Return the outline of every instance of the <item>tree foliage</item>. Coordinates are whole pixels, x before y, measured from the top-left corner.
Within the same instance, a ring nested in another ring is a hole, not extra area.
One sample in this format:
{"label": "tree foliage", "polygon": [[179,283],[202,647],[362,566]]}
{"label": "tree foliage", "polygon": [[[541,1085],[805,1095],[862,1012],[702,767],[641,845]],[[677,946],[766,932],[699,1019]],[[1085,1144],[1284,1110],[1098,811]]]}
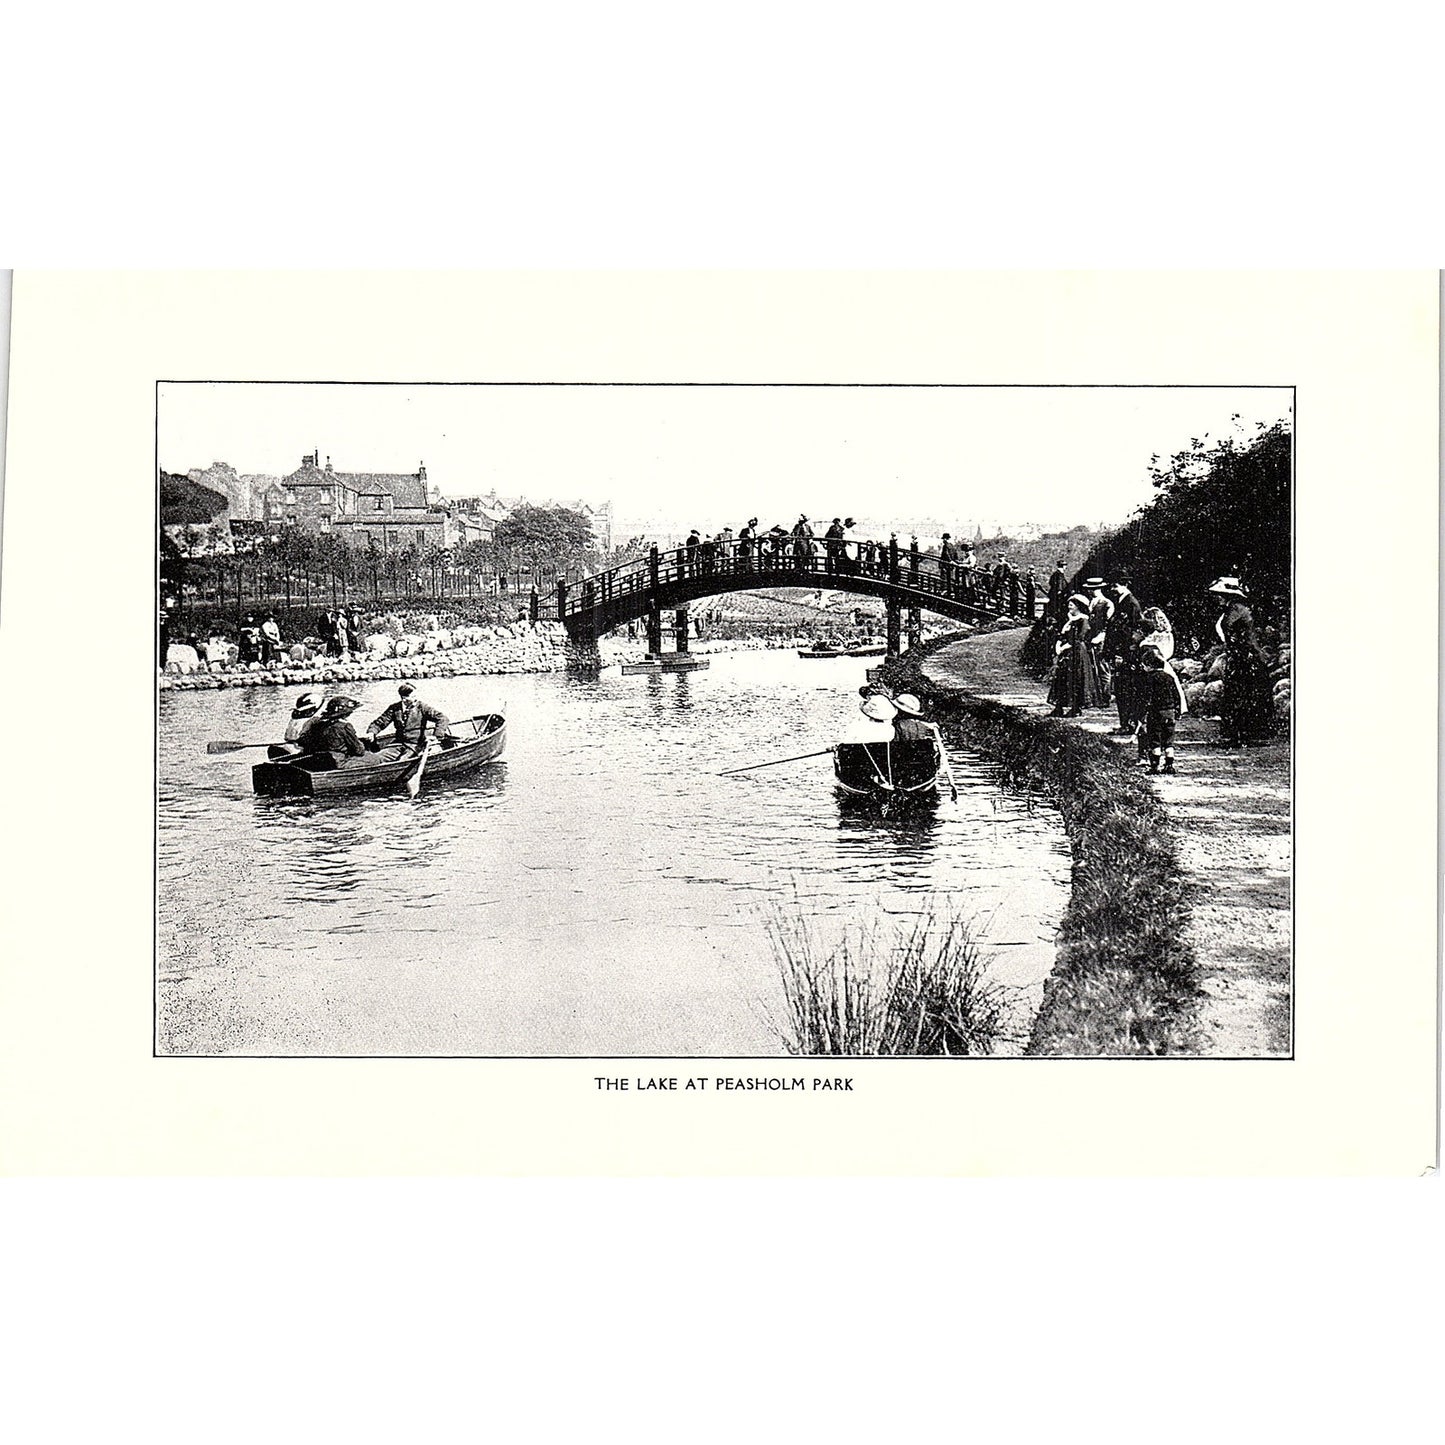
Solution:
{"label": "tree foliage", "polygon": [[1090,553],[1077,577],[1130,575],[1135,592],[1146,605],[1160,605],[1180,629],[1203,633],[1215,610],[1206,589],[1220,575],[1237,575],[1245,584],[1256,612],[1274,625],[1287,626],[1291,592],[1292,430],[1286,422],[1267,426],[1260,424],[1253,439],[1193,440],[1190,446],[1162,463],[1155,457],[1150,469],[1157,496],[1121,528],[1107,535]]}
{"label": "tree foliage", "polygon": [[535,550],[539,556],[553,561],[574,558],[590,553],[596,545],[590,521],[579,512],[562,506],[542,507],[525,504],[519,506],[503,521],[497,525],[495,537],[498,544],[505,547],[518,546]]}

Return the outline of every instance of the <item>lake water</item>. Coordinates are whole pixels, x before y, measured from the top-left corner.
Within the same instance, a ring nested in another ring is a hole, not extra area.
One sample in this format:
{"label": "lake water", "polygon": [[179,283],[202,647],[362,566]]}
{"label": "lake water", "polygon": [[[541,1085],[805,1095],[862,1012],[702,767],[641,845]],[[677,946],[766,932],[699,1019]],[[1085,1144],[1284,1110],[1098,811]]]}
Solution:
{"label": "lake water", "polygon": [[[278,737],[298,688],[163,693],[160,701],[157,1046],[160,1053],[278,1055],[786,1055],[773,1022],[784,1015],[770,920],[804,915],[823,948],[870,926],[884,939],[934,909],[967,916],[995,974],[1036,1009],[1069,890],[1070,858],[1057,812],[1002,791],[992,766],[968,754],[951,754],[960,800],[889,818],[840,800],[827,756],[727,778],[721,769],[826,747],[857,707],[863,660],[808,661],[777,651],[714,654],[707,672],[650,677],[537,675],[419,680],[417,694],[457,718],[505,706],[510,726],[506,757],[465,779],[353,800],[266,800],[252,795],[249,767],[264,751],[206,756],[206,740]],[[396,682],[353,684],[359,730],[396,697]]]}

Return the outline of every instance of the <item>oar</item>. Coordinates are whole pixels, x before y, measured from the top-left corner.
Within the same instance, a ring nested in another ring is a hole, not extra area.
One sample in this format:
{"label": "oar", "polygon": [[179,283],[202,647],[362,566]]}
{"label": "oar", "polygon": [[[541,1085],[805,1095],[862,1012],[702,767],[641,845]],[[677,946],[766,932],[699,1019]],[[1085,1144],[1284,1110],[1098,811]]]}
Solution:
{"label": "oar", "polygon": [[407,778],[405,786],[409,796],[414,799],[418,797],[424,768],[433,743],[428,739],[424,746],[417,764],[415,768]]}
{"label": "oar", "polygon": [[722,771],[718,776],[726,776],[754,770],[821,756],[833,753],[832,747],[805,754]]}
{"label": "oar", "polygon": [[271,742],[244,742],[227,740],[225,741],[211,741],[207,743],[206,750],[208,754],[222,754],[250,748],[259,748],[273,746]]}

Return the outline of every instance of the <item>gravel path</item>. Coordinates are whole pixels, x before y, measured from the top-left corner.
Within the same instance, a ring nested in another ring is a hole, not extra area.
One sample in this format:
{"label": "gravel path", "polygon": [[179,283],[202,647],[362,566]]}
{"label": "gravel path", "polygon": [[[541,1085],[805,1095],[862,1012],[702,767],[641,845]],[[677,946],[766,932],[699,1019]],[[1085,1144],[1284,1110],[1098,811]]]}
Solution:
{"label": "gravel path", "polygon": [[[1176,829],[1179,856],[1192,892],[1187,935],[1200,967],[1205,1000],[1200,1018],[1205,1054],[1227,1057],[1280,1057],[1290,1053],[1291,945],[1291,787],[1288,740],[1253,749],[1210,746],[1218,731],[1217,721],[1185,715],[1176,738],[1179,774],[1150,778]],[[1015,630],[980,636],[946,646],[926,659],[923,669],[931,681],[1036,713],[1048,711],[1045,685],[1021,670],[1015,659],[1026,633]],[[1107,736],[1118,719],[1111,707],[1070,723]],[[1134,749],[1134,740],[1109,738],[1114,745]]]}

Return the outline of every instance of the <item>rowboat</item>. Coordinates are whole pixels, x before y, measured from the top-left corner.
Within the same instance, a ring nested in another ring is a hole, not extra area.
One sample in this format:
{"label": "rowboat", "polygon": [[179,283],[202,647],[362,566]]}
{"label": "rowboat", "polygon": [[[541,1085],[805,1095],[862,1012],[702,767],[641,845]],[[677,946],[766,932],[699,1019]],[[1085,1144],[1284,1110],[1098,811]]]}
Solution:
{"label": "rowboat", "polygon": [[885,798],[904,796],[935,796],[938,777],[945,764],[941,751],[935,740],[909,740],[839,743],[834,747],[834,769],[838,787],[847,794]]}
{"label": "rowboat", "polygon": [[869,657],[886,655],[887,649],[886,640],[876,637],[864,637],[847,649],[847,656],[852,657]]}
{"label": "rowboat", "polygon": [[845,649],[819,642],[807,649],[798,649],[798,657],[807,659],[834,658],[845,655]]}
{"label": "rowboat", "polygon": [[707,669],[710,665],[710,659],[693,657],[687,654],[667,654],[660,656],[651,656],[641,661],[621,664],[621,673],[625,676],[658,674],[664,672],[690,672]]}
{"label": "rowboat", "polygon": [[[274,797],[301,796],[330,796],[391,789],[400,785],[417,765],[418,753],[385,762],[368,763],[363,757],[350,766],[339,766],[330,752],[259,763],[251,770],[255,794]],[[506,745],[506,718],[501,714],[482,714],[450,725],[459,736],[434,743],[428,755],[424,774],[427,785],[438,779],[458,776],[500,757]]]}

